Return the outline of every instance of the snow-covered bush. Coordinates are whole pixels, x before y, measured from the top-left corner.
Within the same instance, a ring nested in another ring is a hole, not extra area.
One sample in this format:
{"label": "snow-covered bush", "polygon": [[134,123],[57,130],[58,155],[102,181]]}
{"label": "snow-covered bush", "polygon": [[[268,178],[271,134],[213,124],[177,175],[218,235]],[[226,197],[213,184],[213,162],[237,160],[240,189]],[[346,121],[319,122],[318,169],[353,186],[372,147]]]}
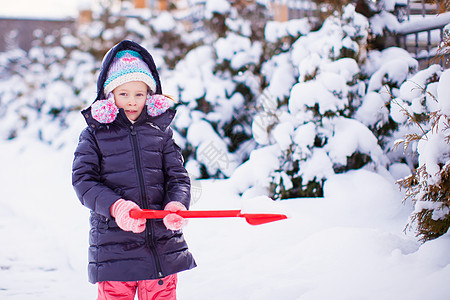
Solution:
{"label": "snow-covered bush", "polygon": [[[419,170],[402,182],[416,204],[416,211],[411,224],[420,228],[428,228],[424,220],[447,220],[445,196],[448,183],[448,168],[444,141],[448,142],[448,134],[443,124],[448,115],[439,110],[448,101],[443,99],[444,76],[439,65],[417,72],[418,64],[405,50],[397,48],[374,50],[367,48],[367,40],[372,29],[366,18],[356,12],[352,5],[345,6],[342,15],[329,16],[318,30],[313,31],[307,18],[285,22],[267,22],[268,18],[262,6],[252,15],[251,4],[240,8],[225,1],[208,0],[199,24],[214,23],[218,26],[198,26],[193,31],[181,25],[183,21],[168,13],[128,17],[105,10],[95,15],[93,22],[82,26],[73,32],[65,31],[54,36],[37,36],[33,49],[28,53],[18,50],[0,53],[0,125],[2,138],[9,139],[21,136],[29,136],[50,143],[62,143],[58,138],[82,107],[89,105],[95,96],[96,75],[101,58],[109,48],[122,39],[132,39],[150,50],[159,69],[164,92],[177,99],[174,137],[183,150],[187,168],[193,178],[229,178],[236,190],[246,196],[269,195],[279,198],[323,195],[323,184],[331,175],[361,168],[387,175],[386,168],[396,180],[409,175],[414,168]],[[433,150],[442,154],[432,167],[427,159]],[[404,149],[394,147],[406,136]]]}
{"label": "snow-covered bush", "polygon": [[[113,13],[107,3],[108,2],[104,2],[104,5],[97,11],[93,14],[93,19],[91,22],[80,24],[72,34],[76,42],[77,47],[82,51],[92,54],[97,60],[101,60],[106,52],[126,36],[126,32],[125,28],[126,22],[125,18],[119,16]],[[133,32],[132,36],[140,36]]]}
{"label": "snow-covered bush", "polygon": [[177,106],[178,114],[174,125],[180,134],[179,138],[185,146],[186,167],[194,177],[206,178],[211,177],[229,177],[237,166],[245,160],[256,145],[251,139],[251,130],[250,126],[256,97],[260,93],[262,82],[260,75],[266,41],[258,39],[262,34],[265,17],[261,7],[256,4],[259,18],[251,14],[249,8],[240,10],[233,7],[226,1],[207,1],[203,20],[208,37],[178,61],[175,68],[162,73],[166,89],[181,101]]}
{"label": "snow-covered bush", "polygon": [[226,23],[227,17],[229,17],[232,12],[232,7],[228,1],[222,0],[207,0],[205,4],[204,16],[203,17],[204,26],[209,29],[210,32],[217,34],[217,37],[224,37],[228,29]]}
{"label": "snow-covered bush", "polygon": [[[365,45],[368,29],[367,18],[355,13],[353,5],[348,5],[342,16],[327,18],[321,29],[296,39],[289,52],[277,54],[263,65],[262,69],[268,77],[269,84],[258,100],[258,111],[253,119],[252,130],[254,139],[262,147],[270,147],[272,153],[276,153],[277,160],[267,160],[276,163],[264,169],[268,172],[267,177],[273,180],[264,183],[266,188],[270,188],[272,196],[284,198],[302,196],[321,196],[323,183],[331,174],[370,165],[374,169],[387,166],[388,161],[372,132],[357,120],[349,119],[359,104],[365,92],[365,84],[358,62],[365,60]],[[253,181],[247,188],[257,184]]]}
{"label": "snow-covered bush", "polygon": [[391,94],[392,99],[389,105],[390,116],[398,127],[392,136],[385,138],[386,144],[386,148],[393,149],[389,154],[392,161],[397,162],[403,160],[413,170],[417,165],[417,155],[415,155],[417,144],[413,142],[405,144],[411,147],[404,147],[403,152],[395,147],[396,141],[406,136],[407,138],[412,137],[421,136],[426,132],[430,130],[432,126],[429,119],[431,113],[435,112],[438,105],[436,95],[436,90],[441,73],[441,67],[438,65],[432,65],[426,69],[418,72],[405,81],[398,90]]}
{"label": "snow-covered bush", "polygon": [[450,81],[450,69],[441,74],[440,66],[434,65],[423,71],[416,74],[413,78],[402,85],[398,103],[402,100],[399,115],[416,127],[416,131],[408,133],[403,139],[397,141],[398,145],[403,144],[405,150],[411,147],[413,152],[417,152],[418,162],[416,170],[409,176],[399,181],[400,186],[406,190],[406,199],[411,199],[415,206],[409,225],[423,241],[434,239],[446,233],[450,226],[450,103],[449,91]]}
{"label": "snow-covered bush", "polygon": [[141,40],[146,41],[152,49],[157,49],[157,53],[163,57],[164,61],[164,66],[157,66],[171,69],[175,68],[176,64],[191,50],[203,44],[206,37],[205,32],[188,32],[181,22],[177,21],[169,12],[164,12],[148,21],[150,26],[144,24],[144,25],[138,23],[138,26],[142,26],[147,35],[143,35]]}
{"label": "snow-covered bush", "polygon": [[[72,30],[66,28],[45,37],[40,31],[36,31],[32,49],[27,52],[16,50],[0,53],[0,93],[1,97],[0,108],[0,122],[2,126],[2,138],[12,139],[21,135],[27,135],[51,144],[68,125],[69,114],[78,112],[92,102],[96,95],[96,84],[98,68],[105,53],[118,42],[124,39],[130,39],[142,44],[153,54],[158,66],[162,69],[172,67],[170,62],[180,59],[193,46],[185,44],[183,37],[189,41],[194,39],[184,34],[178,23],[177,28],[169,27],[168,15],[162,15],[157,18],[131,17],[112,13],[108,6],[95,13],[93,22],[81,24]],[[172,39],[165,39],[164,32],[171,30]],[[161,37],[166,42],[159,42]]]}
{"label": "snow-covered bush", "polygon": [[[448,57],[450,54],[450,24],[448,24],[444,26],[442,33],[442,39],[437,49],[436,57],[438,62],[439,61],[446,63],[444,64],[448,63]],[[450,9],[450,5],[447,5],[447,11],[449,11]]]}
{"label": "snow-covered bush", "polygon": [[[193,166],[201,166],[201,171],[197,167],[189,170],[198,177],[220,176],[230,176],[237,163],[242,162],[246,155],[245,150],[241,151],[239,149],[245,141],[250,140],[250,131],[249,127],[251,111],[247,109],[252,102],[255,94],[259,92],[260,81],[257,74],[251,71],[258,67],[261,54],[261,47],[259,43],[251,43],[248,38],[232,32],[223,38],[219,38],[213,45],[204,45],[191,50],[184,59],[178,62],[174,70],[163,73],[163,82],[167,82],[165,87],[180,99],[180,104],[176,107],[179,111],[175,126],[186,140],[191,150],[187,155],[188,165]],[[205,145],[210,145],[209,150],[221,149],[216,155],[226,161],[219,169],[217,162],[203,159],[205,149]]]}
{"label": "snow-covered bush", "polygon": [[96,62],[90,54],[62,46],[34,46],[28,53],[22,52],[20,61],[11,60],[11,53],[0,53],[0,57],[14,67],[7,71],[11,75],[0,80],[0,92],[1,96],[0,111],[0,122],[2,130],[2,138],[12,139],[20,135],[24,135],[50,143],[68,126],[65,119],[73,112],[78,112],[85,103],[80,99],[86,99],[95,87],[95,77]]}

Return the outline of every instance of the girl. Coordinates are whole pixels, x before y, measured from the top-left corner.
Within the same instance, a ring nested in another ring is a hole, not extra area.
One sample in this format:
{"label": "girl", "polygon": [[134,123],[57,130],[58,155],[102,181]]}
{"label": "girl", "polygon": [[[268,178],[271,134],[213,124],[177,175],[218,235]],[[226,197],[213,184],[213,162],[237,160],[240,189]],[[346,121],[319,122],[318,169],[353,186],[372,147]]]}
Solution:
{"label": "girl", "polygon": [[163,96],[159,76],[152,57],[143,47],[131,41],[123,41],[111,49],[104,58],[97,85],[97,97],[93,104],[82,112],[88,126],[82,131],[73,162],[72,179],[73,186],[82,204],[91,210],[90,225],[88,276],[91,283],[98,283],[98,299],[134,299],[137,289],[139,299],[176,299],[177,272],[190,269],[196,265],[180,230],[186,224],[186,220],[176,214],[170,214],[163,220],[132,219],[129,215],[131,209],[163,209],[171,211],[186,210],[190,202],[190,180],[184,167],[180,149],[175,143],[169,126],[176,112],[169,108],[168,99]]}

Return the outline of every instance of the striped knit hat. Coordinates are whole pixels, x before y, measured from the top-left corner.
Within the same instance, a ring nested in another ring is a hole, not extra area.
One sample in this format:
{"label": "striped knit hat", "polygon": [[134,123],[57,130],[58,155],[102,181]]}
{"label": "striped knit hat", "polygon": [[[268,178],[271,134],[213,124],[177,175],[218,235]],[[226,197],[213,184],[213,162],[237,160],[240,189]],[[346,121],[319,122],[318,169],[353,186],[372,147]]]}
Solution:
{"label": "striped knit hat", "polygon": [[104,84],[104,91],[106,96],[117,87],[125,83],[133,81],[141,81],[147,84],[152,91],[156,92],[156,83],[147,64],[142,60],[142,56],[138,52],[130,50],[125,50],[123,51],[119,51],[114,58],[108,70],[106,80]]}

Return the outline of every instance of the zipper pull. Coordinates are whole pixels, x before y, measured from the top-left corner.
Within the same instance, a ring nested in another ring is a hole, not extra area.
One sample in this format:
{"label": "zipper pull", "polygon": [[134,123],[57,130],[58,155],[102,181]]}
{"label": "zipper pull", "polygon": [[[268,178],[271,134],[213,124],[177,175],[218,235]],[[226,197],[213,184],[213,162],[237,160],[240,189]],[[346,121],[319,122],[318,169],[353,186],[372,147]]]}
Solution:
{"label": "zipper pull", "polygon": [[133,125],[130,126],[131,131],[131,135],[135,136],[137,133],[135,130]]}
{"label": "zipper pull", "polygon": [[162,278],[164,278],[164,274],[163,276],[162,272],[158,272],[159,279],[158,282],[159,285],[163,285],[164,283]]}

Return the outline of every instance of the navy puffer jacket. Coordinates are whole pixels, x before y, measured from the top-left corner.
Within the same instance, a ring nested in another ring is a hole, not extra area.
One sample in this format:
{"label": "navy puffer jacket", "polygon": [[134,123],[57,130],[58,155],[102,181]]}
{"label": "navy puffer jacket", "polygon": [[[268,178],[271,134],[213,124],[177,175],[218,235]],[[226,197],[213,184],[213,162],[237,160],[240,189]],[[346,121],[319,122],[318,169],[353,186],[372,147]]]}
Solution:
{"label": "navy puffer jacket", "polygon": [[[82,112],[89,126],[82,131],[73,162],[72,181],[75,190],[82,204],[91,210],[89,247],[89,264],[88,269],[89,281],[93,283],[100,281],[132,281],[156,279],[195,267],[195,262],[188,248],[181,231],[168,231],[161,220],[148,220],[144,232],[138,234],[121,230],[110,213],[110,207],[117,200],[121,198],[134,201],[142,208],[162,210],[168,202],[179,201],[189,208],[190,196],[190,180],[184,167],[180,149],[174,142],[170,125],[176,112],[170,109],[158,116],[149,116],[145,109],[134,125],[128,120],[122,108],[113,123],[103,124],[93,120],[90,107]],[[131,50],[139,52],[151,70],[157,84],[156,93],[161,94],[161,86],[155,64],[149,53],[139,45],[130,41],[123,41],[114,47],[106,56],[99,76],[98,89],[96,101],[105,98],[103,87],[109,65],[117,52],[123,50]]]}

